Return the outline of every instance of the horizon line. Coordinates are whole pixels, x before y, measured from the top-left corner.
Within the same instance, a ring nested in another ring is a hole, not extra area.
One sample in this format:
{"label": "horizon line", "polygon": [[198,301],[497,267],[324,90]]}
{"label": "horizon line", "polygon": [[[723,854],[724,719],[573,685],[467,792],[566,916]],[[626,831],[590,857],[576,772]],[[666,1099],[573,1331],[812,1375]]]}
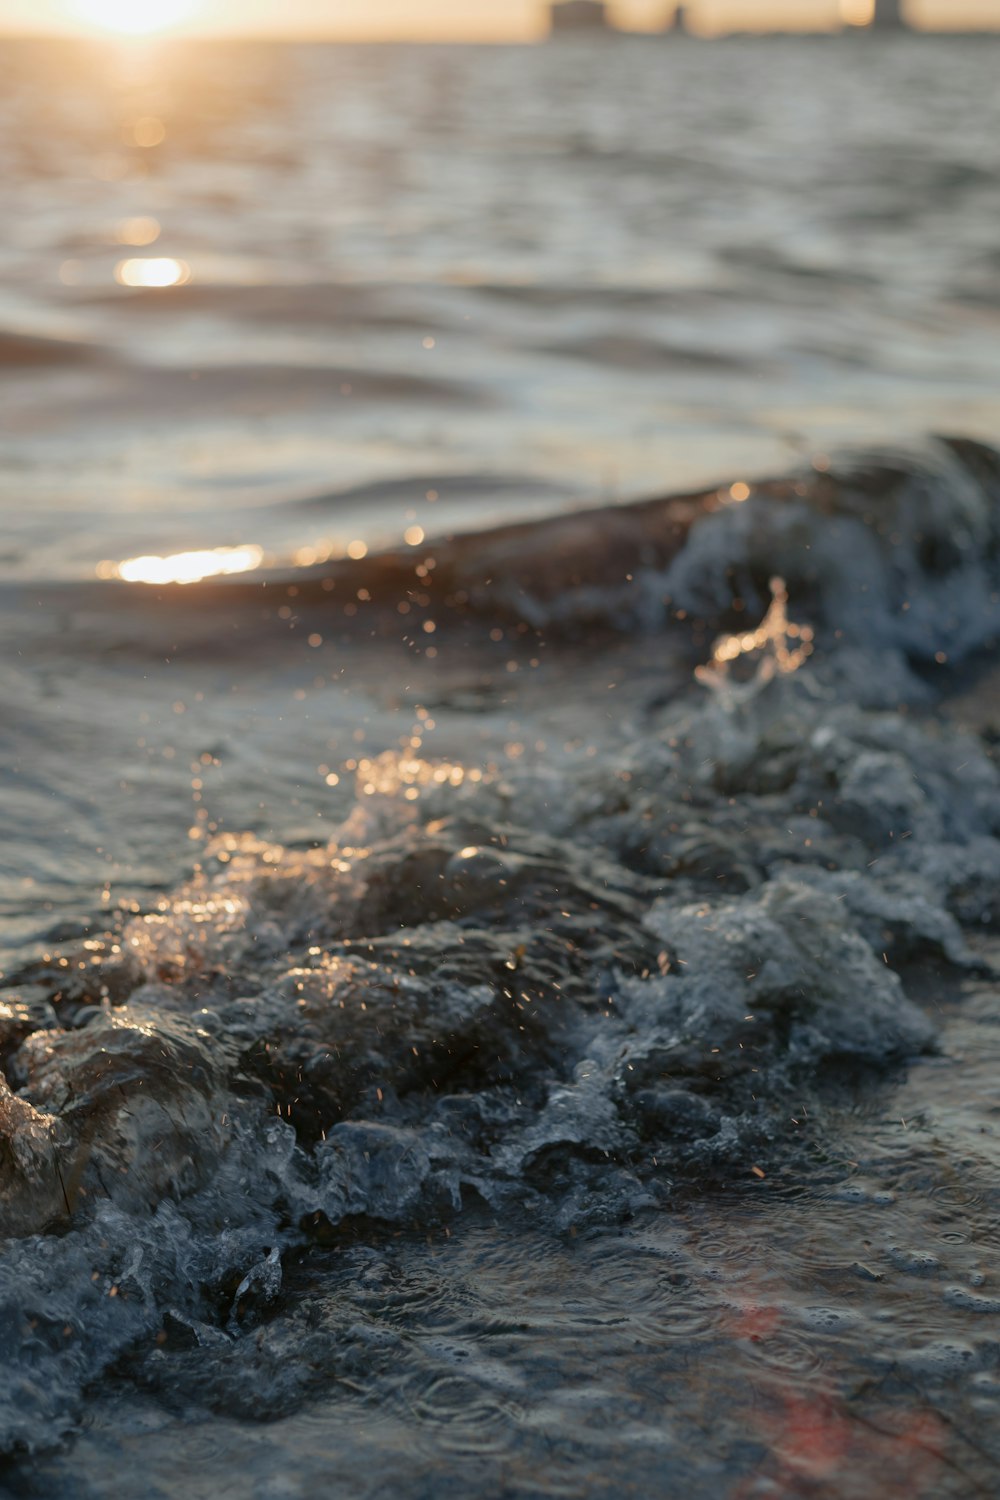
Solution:
{"label": "horizon line", "polygon": [[[533,45],[552,40],[554,45],[566,44],[567,36],[553,37],[547,27],[521,33],[483,31],[479,34],[454,31],[409,33],[372,30],[334,30],[325,28],[244,30],[234,26],[208,30],[185,26],[139,36],[126,36],[94,26],[55,25],[41,28],[0,27],[0,42],[79,42],[145,48],[189,42],[310,43],[357,45]],[[870,24],[843,23],[839,25],[732,27],[680,33],[670,29],[614,25],[597,33],[597,39],[605,43],[612,37],[680,42],[735,39],[800,38],[887,37],[886,32]],[[1000,19],[995,23],[972,26],[920,25],[912,23],[887,35],[892,41],[902,36],[953,37],[1000,36]]]}

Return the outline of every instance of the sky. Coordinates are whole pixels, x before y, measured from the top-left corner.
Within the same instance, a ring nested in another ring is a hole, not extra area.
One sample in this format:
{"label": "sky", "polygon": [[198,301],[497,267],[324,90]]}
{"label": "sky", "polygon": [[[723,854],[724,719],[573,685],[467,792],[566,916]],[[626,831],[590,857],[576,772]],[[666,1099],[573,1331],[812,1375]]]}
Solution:
{"label": "sky", "polygon": [[[171,20],[171,31],[298,34],[371,38],[395,37],[518,40],[538,34],[544,7],[535,0],[0,0],[0,31],[93,31],[97,29],[130,29],[130,22],[156,11]],[[872,0],[689,0],[690,12],[697,27],[708,32],[736,28],[827,28],[844,12],[858,19]],[[930,27],[984,26],[1000,28],[1000,0],[908,0],[909,13],[915,24]],[[672,6],[672,0],[610,0],[618,23],[640,29],[654,26]],[[183,21],[176,13],[188,7]]]}

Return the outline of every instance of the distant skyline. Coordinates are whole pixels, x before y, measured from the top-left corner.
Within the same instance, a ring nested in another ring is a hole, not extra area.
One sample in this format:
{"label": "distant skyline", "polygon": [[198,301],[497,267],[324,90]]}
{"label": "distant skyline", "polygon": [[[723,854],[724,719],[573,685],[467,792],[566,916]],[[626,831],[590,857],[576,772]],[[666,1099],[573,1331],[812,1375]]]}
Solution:
{"label": "distant skyline", "polygon": [[[357,39],[389,39],[524,40],[545,32],[545,6],[530,0],[178,0],[170,14],[186,13],[168,28],[172,34],[237,34],[308,35]],[[864,24],[873,0],[689,0],[688,11],[692,28],[710,34],[735,29],[830,29],[845,21]],[[102,13],[99,0],[0,0],[0,31],[93,34],[103,29],[91,18]],[[930,29],[1000,28],[1000,0],[904,0],[904,8],[914,26]],[[673,7],[669,0],[609,0],[616,24],[638,30],[655,28]],[[106,14],[133,12],[140,19],[147,10],[147,0],[114,0]],[[123,22],[121,30],[134,29]]]}

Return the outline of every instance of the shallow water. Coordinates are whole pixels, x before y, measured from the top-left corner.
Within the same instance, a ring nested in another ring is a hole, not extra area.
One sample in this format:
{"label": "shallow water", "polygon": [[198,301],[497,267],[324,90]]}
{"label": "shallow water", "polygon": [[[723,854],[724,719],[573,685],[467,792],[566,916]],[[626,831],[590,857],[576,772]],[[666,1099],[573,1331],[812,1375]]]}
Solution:
{"label": "shallow water", "polygon": [[[642,1495],[685,1487],[697,1496],[977,1495],[997,1486],[996,1109],[1000,792],[995,644],[1000,614],[1000,458],[987,446],[924,439],[930,427],[994,434],[992,52],[986,45],[912,38],[896,45],[788,42],[520,50],[388,49],[196,53],[186,78],[156,58],[82,67],[77,54],[21,54],[6,83],[9,117],[40,122],[5,138],[17,207],[1,249],[13,286],[4,309],[9,537],[0,582],[0,1329],[0,1487],[13,1496]],[[265,569],[183,586],[93,576],[100,561],[240,542],[261,547]],[[114,287],[118,223],[139,213],[163,220],[153,252],[186,260],[192,281],[160,294]],[[702,494],[577,513],[587,503],[712,480]],[[865,461],[815,452],[868,436],[891,440]],[[774,483],[741,478],[796,454],[807,460]]]}
{"label": "shallow water", "polygon": [[[961,444],[921,466],[764,487],[743,502],[699,511],[685,540],[667,528],[665,573],[650,566],[649,538],[677,509],[652,509],[632,540],[647,561],[619,576],[607,518],[594,528],[593,578],[544,596],[505,588],[503,534],[441,548],[426,596],[404,588],[438,645],[398,642],[398,577],[387,560],[316,569],[291,618],[274,614],[259,583],[167,589],[138,615],[112,584],[90,588],[86,634],[35,618],[20,650],[51,663],[55,708],[80,673],[104,695],[75,770],[77,793],[143,725],[130,837],[168,888],[159,897],[127,881],[87,905],[88,865],[64,872],[63,904],[92,935],[81,939],[22,895],[9,914],[5,1012],[3,1313],[11,1347],[2,1412],[11,1493],[200,1493],[311,1494],[323,1477],[345,1493],[610,1494],[679,1482],[704,1495],[988,1493],[997,1468],[987,1420],[995,1402],[995,943],[1000,783],[992,758],[992,688],[955,696],[992,641],[988,601],[994,580],[996,455]],[[719,625],[784,535],[791,597],[754,636],[756,674],[743,681],[727,643],[695,683],[690,668],[711,642],[711,591],[728,578]],[[287,797],[322,724],[329,748],[306,794]],[[364,622],[337,602],[353,576],[373,597]],[[492,559],[481,603],[450,591]],[[192,692],[182,714],[164,700],[181,674]],[[191,834],[168,811],[183,786],[190,802]],[[649,609],[669,586],[671,605],[657,629]],[[677,617],[700,599],[703,624]]]}

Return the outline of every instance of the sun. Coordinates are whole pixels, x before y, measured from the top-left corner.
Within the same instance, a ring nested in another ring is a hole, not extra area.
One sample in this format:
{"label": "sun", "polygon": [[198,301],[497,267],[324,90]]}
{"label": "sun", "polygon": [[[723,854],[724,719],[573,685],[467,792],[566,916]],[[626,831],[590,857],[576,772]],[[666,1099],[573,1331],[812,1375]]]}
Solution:
{"label": "sun", "polygon": [[147,35],[169,29],[187,17],[193,8],[196,0],[75,0],[75,8],[80,16],[92,25],[104,30],[126,35]]}

